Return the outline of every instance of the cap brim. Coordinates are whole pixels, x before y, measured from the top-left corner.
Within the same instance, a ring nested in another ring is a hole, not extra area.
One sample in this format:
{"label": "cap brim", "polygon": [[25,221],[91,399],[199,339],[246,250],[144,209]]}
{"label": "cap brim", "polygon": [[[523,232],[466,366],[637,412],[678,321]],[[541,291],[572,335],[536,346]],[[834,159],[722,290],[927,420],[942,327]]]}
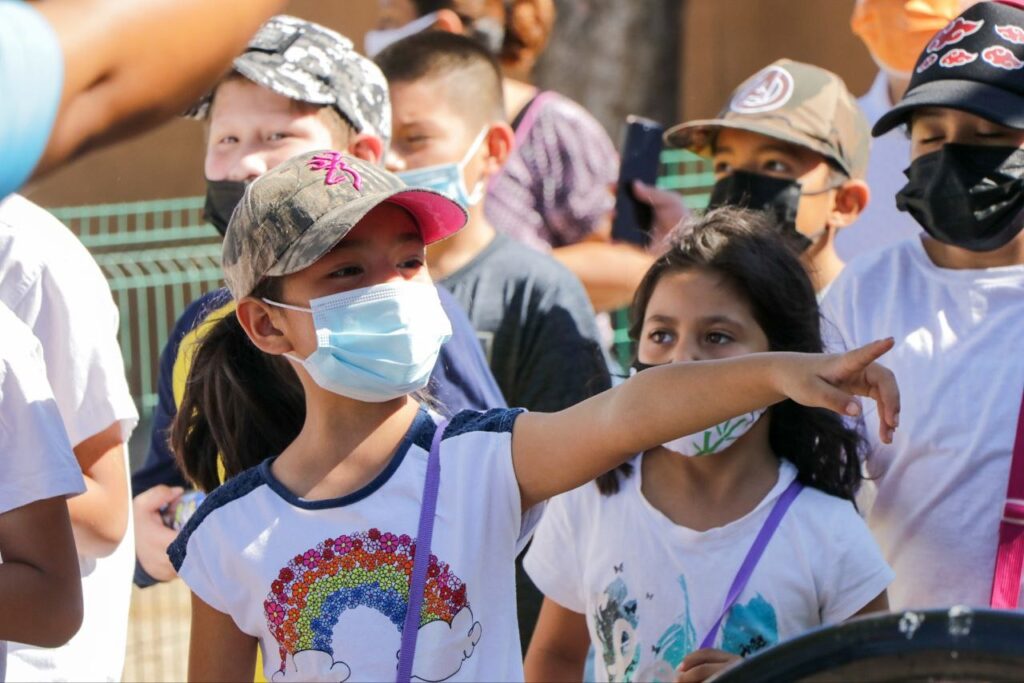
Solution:
{"label": "cap brim", "polygon": [[829,147],[820,144],[813,138],[787,134],[776,127],[758,122],[738,119],[712,119],[692,121],[677,125],[667,130],[664,136],[664,142],[670,146],[687,150],[704,157],[710,158],[712,154],[711,146],[714,135],[722,129],[740,130],[757,134],[808,149],[836,162],[848,174],[852,176],[852,169],[847,169],[841,160],[836,157]]}
{"label": "cap brim", "polygon": [[1011,128],[1024,129],[1024,97],[987,83],[954,79],[943,79],[922,84],[906,94],[903,99],[876,122],[872,129],[872,135],[877,138],[903,123],[907,123],[915,110],[928,107],[939,107],[960,110]]}
{"label": "cap brim", "polygon": [[403,188],[388,192],[383,192],[361,198],[336,207],[322,216],[288,247],[285,252],[267,272],[266,276],[282,276],[297,272],[311,265],[336,246],[371,210],[384,203],[394,204],[403,208],[411,214],[419,229],[424,242],[428,245],[448,237],[462,229],[468,221],[468,214],[460,205],[441,194],[431,190]]}

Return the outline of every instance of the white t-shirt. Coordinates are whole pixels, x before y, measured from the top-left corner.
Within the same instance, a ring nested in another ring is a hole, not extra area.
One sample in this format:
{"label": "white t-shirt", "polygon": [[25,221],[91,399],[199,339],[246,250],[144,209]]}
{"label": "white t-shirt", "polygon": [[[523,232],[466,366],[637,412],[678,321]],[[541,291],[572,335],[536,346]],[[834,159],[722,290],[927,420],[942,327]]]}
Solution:
{"label": "white t-shirt", "polygon": [[[393,681],[395,676],[412,563],[408,548],[415,541],[430,443],[435,429],[431,416],[421,410],[389,465],[375,480],[357,492],[335,500],[305,501],[294,496],[273,476],[269,460],[229,481],[207,497],[168,552],[177,570],[195,594],[213,608],[231,616],[238,628],[259,640],[268,681],[313,680]],[[441,474],[427,585],[412,676],[429,681],[522,681],[523,673],[516,614],[515,557],[529,538],[542,510],[538,505],[524,516],[511,456],[512,427],[519,411],[500,409],[482,413],[464,411],[455,416],[446,431],[440,452]]]}
{"label": "white t-shirt", "polygon": [[893,609],[943,607],[958,604],[988,606],[1002,507],[1005,498],[1015,430],[1024,382],[1024,265],[984,270],[952,270],[935,267],[918,239],[913,239],[850,265],[835,283],[823,306],[845,348],[893,335],[897,346],[880,360],[894,372],[901,389],[901,422],[891,445],[881,444],[877,437],[878,417],[873,403],[865,402],[865,430],[872,446],[865,467],[874,480],[865,482],[865,500],[874,499],[866,518],[897,576],[888,594]]}
{"label": "white t-shirt", "polygon": [[[38,500],[78,494],[84,491],[84,481],[59,415],[45,372],[41,345],[28,328],[7,307],[0,303],[0,385],[0,515]],[[4,680],[6,644],[0,640],[0,683]]]}
{"label": "white t-shirt", "polygon": [[[839,257],[847,262],[861,255],[892,245],[921,233],[922,229],[909,213],[899,211],[896,207],[895,195],[908,182],[903,172],[910,164],[910,142],[901,126],[872,141],[866,179],[871,193],[870,200],[865,210],[852,225],[838,232],[836,247]],[[871,127],[893,106],[889,97],[887,80],[884,73],[879,73],[870,89],[858,102]]]}
{"label": "white t-shirt", "polygon": [[[719,615],[736,573],[777,499],[796,477],[796,468],[786,460],[781,463],[778,483],[751,513],[722,527],[700,532],[675,524],[649,503],[642,493],[641,456],[633,460],[634,470],[617,495],[603,496],[592,482],[550,501],[523,565],[540,590],[559,605],[585,615],[596,656],[596,676],[599,681],[671,681],[682,658],[698,648]],[[723,623],[714,647],[745,656],[823,624],[841,623],[883,592],[893,577],[864,523],[851,503],[807,487],[796,498],[779,525],[747,585]]]}
{"label": "white t-shirt", "polygon": [[[0,300],[30,327],[42,345],[47,374],[60,414],[73,447],[119,421],[125,445],[139,418],[126,381],[118,337],[118,311],[103,273],[77,238],[52,215],[20,196],[13,195],[0,202]],[[84,623],[76,636],[62,648],[43,649],[11,644],[8,671],[13,680],[119,680],[123,669],[134,555],[133,531],[130,523],[124,539],[112,555],[98,559],[80,557],[84,605]],[[127,482],[128,454],[124,453]]]}

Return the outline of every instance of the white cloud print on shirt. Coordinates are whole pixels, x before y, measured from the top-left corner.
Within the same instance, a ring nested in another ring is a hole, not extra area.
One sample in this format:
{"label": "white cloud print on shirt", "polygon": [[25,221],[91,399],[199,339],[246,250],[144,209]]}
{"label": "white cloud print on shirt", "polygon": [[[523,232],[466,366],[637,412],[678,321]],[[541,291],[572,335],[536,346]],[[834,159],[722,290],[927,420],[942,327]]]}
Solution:
{"label": "white cloud print on shirt", "polygon": [[[279,646],[280,664],[272,679],[276,682],[294,681],[345,682],[354,674],[356,679],[366,678],[345,661],[345,652],[355,648],[372,647],[372,641],[350,644],[335,642],[335,628],[343,613],[352,610],[377,612],[401,632],[406,612],[415,541],[407,535],[397,535],[372,529],[364,533],[345,535],[324,541],[294,558],[279,572],[263,605],[268,627]],[[443,681],[458,673],[464,661],[471,657],[482,635],[482,626],[475,621],[467,600],[467,587],[446,565],[431,554],[428,565],[413,678],[430,683]]]}

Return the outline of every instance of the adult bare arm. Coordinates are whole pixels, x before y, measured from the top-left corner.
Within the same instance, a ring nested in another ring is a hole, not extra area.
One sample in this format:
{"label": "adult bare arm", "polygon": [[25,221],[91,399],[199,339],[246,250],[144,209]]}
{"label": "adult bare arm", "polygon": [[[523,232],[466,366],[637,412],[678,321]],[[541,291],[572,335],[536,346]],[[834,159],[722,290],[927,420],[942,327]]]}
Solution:
{"label": "adult bare arm", "polygon": [[587,292],[595,311],[608,311],[628,305],[631,301],[638,285],[654,261],[654,256],[643,250],[631,245],[593,239],[554,249],[551,254],[579,278]]}
{"label": "adult bare arm", "polygon": [[88,557],[103,557],[112,553],[122,541],[127,529],[129,509],[129,493],[120,423],[116,422],[103,431],[74,446],[73,450],[81,468],[86,484],[86,492],[67,501],[79,554]]}
{"label": "adult bare arm", "polygon": [[853,395],[872,397],[879,405],[881,439],[888,444],[898,423],[899,394],[893,373],[873,362],[893,347],[892,339],[872,343],[844,354],[763,353],[716,361],[677,363],[646,370],[621,385],[558,413],[526,413],[518,418],[513,432],[512,455],[524,510],[550,497],[579,486],[646,449],[741,414],[789,398],[804,405],[827,408],[846,415],[861,414]]}
{"label": "adult bare arm", "polygon": [[37,178],[58,164],[92,148],[134,135],[181,113],[220,77],[265,20],[286,6],[285,0],[136,0],[36,0],[32,3],[56,31],[64,54],[65,74],[60,109],[44,155],[33,174]]}
{"label": "adult bare arm", "polygon": [[11,640],[44,647],[57,647],[68,641],[77,631],[81,623],[83,606],[78,562],[66,502],[62,496],[33,502],[0,515],[0,553],[3,557],[0,569],[0,640]]}

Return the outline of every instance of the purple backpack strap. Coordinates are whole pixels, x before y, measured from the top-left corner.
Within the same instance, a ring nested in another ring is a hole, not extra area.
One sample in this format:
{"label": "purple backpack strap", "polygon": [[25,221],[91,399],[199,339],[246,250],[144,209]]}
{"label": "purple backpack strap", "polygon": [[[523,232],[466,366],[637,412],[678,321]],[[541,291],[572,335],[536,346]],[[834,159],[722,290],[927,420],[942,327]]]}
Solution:
{"label": "purple backpack strap", "polygon": [[444,431],[448,424],[448,420],[442,420],[436,427],[430,448],[418,526],[407,610],[403,625],[396,681],[400,683],[408,683],[411,679],[428,566],[435,515],[440,475],[439,450]]}
{"label": "purple backpack strap", "polygon": [[714,646],[722,622],[735,603],[746,586],[764,551],[787,510],[803,488],[802,484],[794,480],[780,496],[763,525],[744,559],[730,588],[720,615],[700,645],[700,650]]}

